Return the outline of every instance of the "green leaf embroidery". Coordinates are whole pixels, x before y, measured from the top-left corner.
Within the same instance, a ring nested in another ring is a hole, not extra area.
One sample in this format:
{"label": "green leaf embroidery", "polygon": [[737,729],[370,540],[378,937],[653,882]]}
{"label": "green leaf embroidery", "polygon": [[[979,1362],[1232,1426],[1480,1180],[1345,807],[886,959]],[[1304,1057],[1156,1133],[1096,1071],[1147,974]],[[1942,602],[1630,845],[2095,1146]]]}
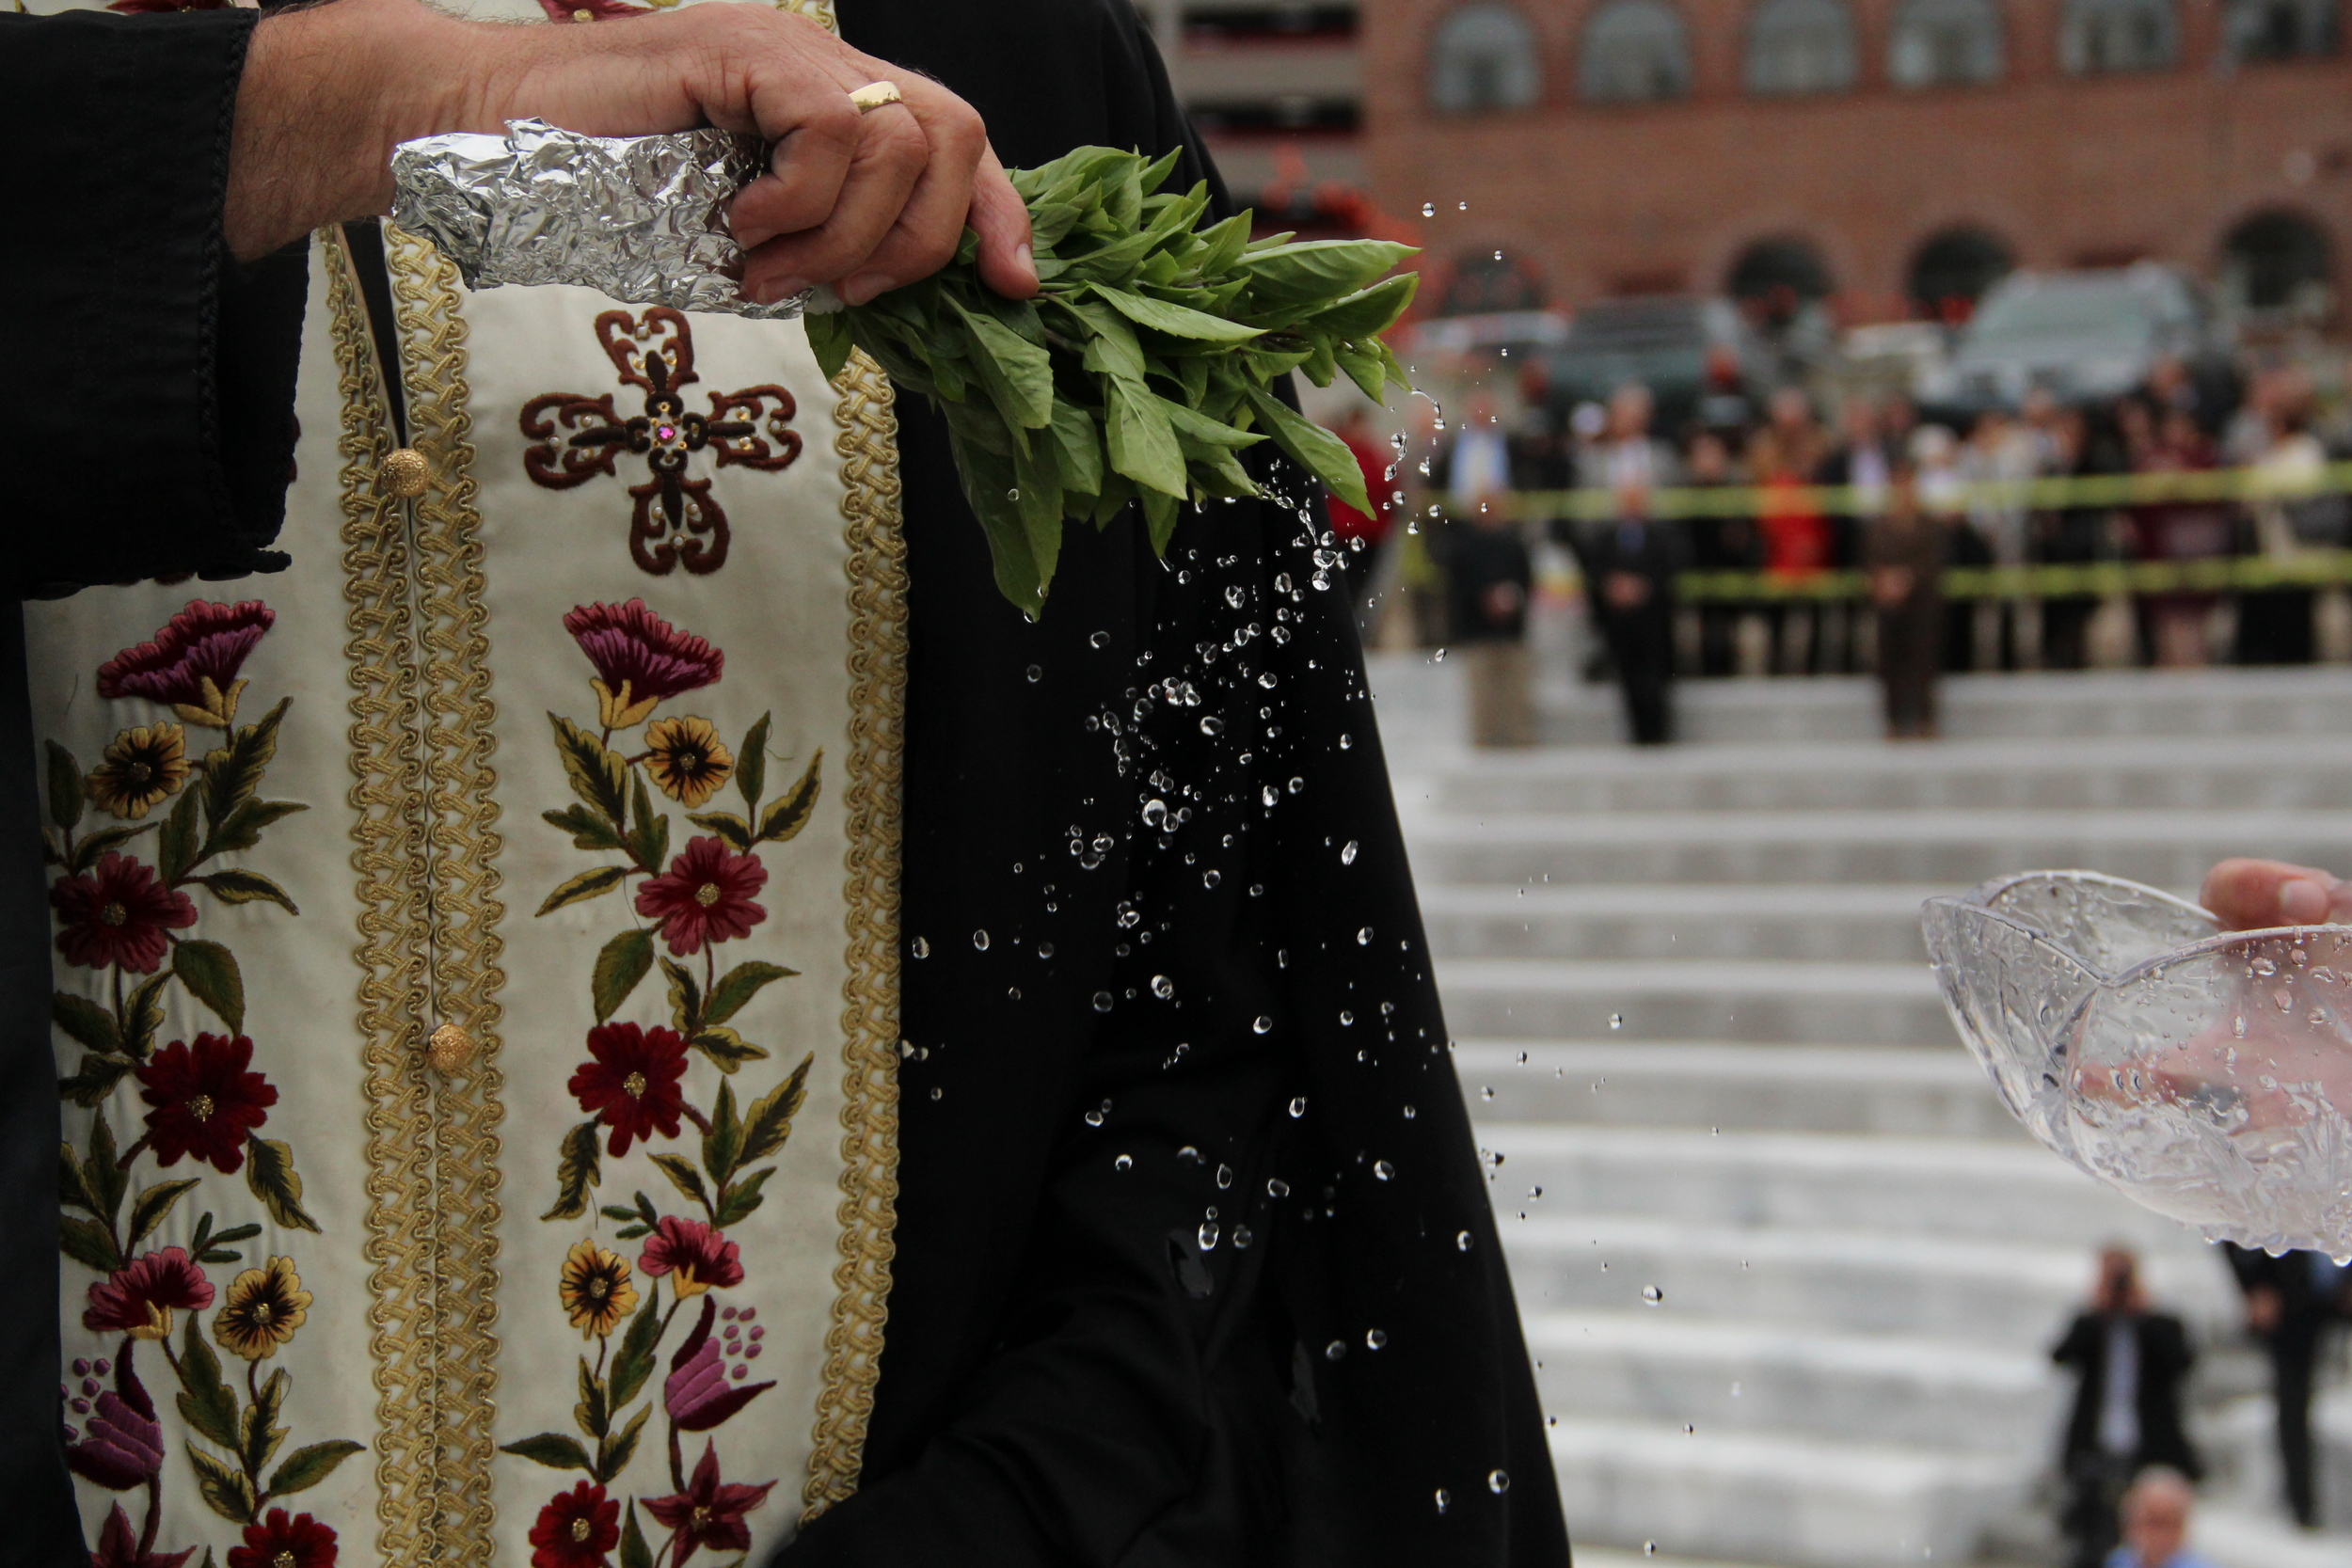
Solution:
{"label": "green leaf embroidery", "polygon": [[111,1226],[127,1190],[128,1174],[119,1160],[113,1133],[102,1108],[92,1121],[83,1165],[84,1180],[88,1192],[97,1199],[99,1215]]}
{"label": "green leaf embroidery", "polygon": [[727,1228],[739,1223],[758,1208],[762,1200],[761,1190],[769,1177],[774,1174],[775,1166],[765,1166],[748,1173],[739,1181],[725,1189],[720,1197],[713,1222],[720,1228]]}
{"label": "green leaf embroidery", "polygon": [[175,802],[161,827],[158,846],[159,872],[167,883],[177,885],[197,859],[200,790],[185,789]]}
{"label": "green leaf embroidery", "polygon": [[98,1212],[97,1199],[90,1193],[85,1181],[81,1162],[71,1144],[61,1144],[59,1148],[58,1180],[60,1200],[63,1204],[83,1209],[94,1214]]}
{"label": "green leaf embroidery", "polygon": [[774,1089],[753,1105],[745,1118],[739,1163],[748,1164],[766,1159],[782,1149],[788,1137],[794,1118],[804,1098],[806,1080],[813,1064],[813,1052]]}
{"label": "green leaf embroidery", "polygon": [[60,830],[70,832],[79,825],[85,815],[87,802],[83,771],[73,755],[55,740],[45,740],[44,744],[47,765],[48,805],[50,821]]}
{"label": "green leaf embroidery", "polygon": [[810,817],[820,794],[820,771],[824,750],[820,747],[816,751],[804,771],[790,788],[760,815],[755,841],[762,843],[788,841],[800,832]]}
{"label": "green leaf embroidery", "polygon": [[707,1023],[721,1023],[730,1019],[763,988],[778,979],[796,976],[798,972],[783,966],[757,960],[746,960],[719,976],[704,1007],[703,1018]]}
{"label": "green leaf embroidery", "polygon": [[251,1524],[258,1505],[250,1482],[241,1471],[188,1442],[185,1448],[197,1474],[199,1494],[206,1505],[222,1517],[237,1524]]}
{"label": "green leaf embroidery", "polygon": [[196,1178],[158,1182],[144,1189],[133,1204],[127,1237],[128,1244],[134,1248],[166,1218],[181,1197],[199,1184]]}
{"label": "green leaf embroidery", "polygon": [[644,1304],[627,1329],[612,1360],[610,1375],[611,1403],[615,1410],[627,1406],[642,1389],[655,1365],[655,1349],[664,1328],[657,1292],[649,1291]]}
{"label": "green leaf embroidery", "polygon": [[195,1313],[187,1314],[183,1351],[177,1370],[183,1391],[176,1400],[178,1409],[192,1430],[206,1438],[230,1449],[239,1448],[241,1433],[237,1400],[222,1377],[219,1360],[201,1335]]}
{"label": "green leaf embroidery", "polygon": [[124,1009],[124,1048],[130,1055],[144,1061],[150,1053],[156,1033],[164,1022],[162,993],[174,974],[167,969],[139,984],[126,1000]]}
{"label": "green leaf embroidery", "polygon": [[524,1458],[551,1468],[594,1472],[588,1454],[578,1440],[566,1434],[552,1433],[542,1433],[501,1446],[500,1451]]}
{"label": "green leaf embroidery", "polygon": [[578,796],[618,832],[626,826],[628,768],[624,759],[595,736],[566,718],[548,713],[567,778]]}
{"label": "green leaf embroidery", "polygon": [[238,804],[227,818],[209,832],[195,858],[198,863],[221,853],[251,849],[258,845],[262,832],[269,826],[283,817],[307,809],[306,805],[295,802],[249,800]]}
{"label": "green leaf embroidery", "polygon": [[608,1022],[649,972],[654,958],[654,932],[649,928],[629,928],[612,937],[598,953],[592,974],[592,997],[596,1021],[600,1024]]}
{"label": "green leaf embroidery", "polygon": [[333,1440],[306,1446],[294,1451],[269,1478],[268,1492],[275,1497],[308,1490],[325,1480],[346,1459],[364,1450],[362,1444],[346,1440]]}
{"label": "green leaf embroidery", "polygon": [[103,1274],[110,1274],[123,1267],[126,1262],[104,1226],[96,1220],[72,1216],[60,1216],[60,1248],[64,1255],[87,1267]]}
{"label": "green leaf embroidery", "polygon": [[628,849],[641,866],[652,871],[659,871],[667,860],[670,825],[666,815],[655,812],[651,806],[649,794],[642,778],[636,778],[632,785],[632,821],[628,835]]}
{"label": "green leaf embroidery", "polygon": [[123,845],[157,828],[158,824],[151,822],[134,827],[119,826],[93,832],[75,843],[69,864],[71,870],[79,873],[92,868],[107,851],[119,849]]}
{"label": "green leaf embroidery", "polygon": [[575,803],[562,809],[544,812],[542,817],[548,824],[573,835],[574,847],[594,852],[622,850],[625,847],[623,838],[605,818],[584,804]]}
{"label": "green leaf embroidery", "polygon": [[217,832],[238,808],[254,798],[268,764],[274,759],[277,734],[293,698],[284,698],[259,722],[239,728],[225,746],[209,753],[204,760],[202,791],[204,816],[208,827]]}
{"label": "green leaf embroidery", "polygon": [[578,1370],[579,1401],[575,1407],[575,1419],[585,1434],[593,1438],[602,1438],[608,1431],[608,1416],[605,1388],[584,1355],[579,1359]]}
{"label": "green leaf embroidery", "polygon": [[767,1058],[770,1053],[767,1050],[745,1040],[731,1026],[712,1025],[698,1029],[689,1041],[725,1073],[732,1074],[744,1063]]}
{"label": "green leaf embroidery", "polygon": [[620,1568],[653,1568],[653,1557],[638,1522],[633,1497],[627,1506],[621,1541],[619,1561]]}
{"label": "green leaf embroidery", "polygon": [[568,879],[550,893],[535,913],[540,916],[569,905],[585,901],[620,887],[627,874],[627,868],[618,866],[599,866],[578,874]]}
{"label": "green leaf embroidery", "polygon": [[195,879],[197,883],[205,887],[225,902],[235,904],[266,901],[278,904],[291,913],[299,914],[296,905],[278,884],[267,877],[248,870],[233,869],[215,872]]}
{"label": "green leaf embroidery", "polygon": [[743,817],[731,813],[690,814],[688,819],[691,824],[716,835],[732,847],[742,852],[749,852],[755,846],[750,826]]}
{"label": "green leaf embroidery", "polygon": [[540,1217],[544,1220],[574,1218],[586,1212],[589,1190],[601,1180],[597,1140],[598,1121],[594,1118],[570,1128],[561,1143],[558,1170],[558,1195],[554,1205]]}
{"label": "green leaf embroidery", "polygon": [[739,1164],[744,1128],[738,1116],[731,1085],[723,1082],[710,1118],[710,1130],[702,1139],[703,1164],[710,1180],[723,1189]]}
{"label": "green leaf embroidery", "polygon": [[263,1204],[273,1220],[281,1227],[318,1232],[321,1227],[301,1206],[303,1184],[294,1166],[290,1147],[284,1143],[248,1135],[246,1173],[249,1189]]}
{"label": "green leaf embroidery", "polygon": [[208,1243],[191,1247],[191,1253],[197,1262],[212,1264],[241,1261],[241,1254],[230,1248],[227,1243],[246,1242],[260,1236],[262,1227],[257,1224],[246,1224],[230,1228],[211,1237]]}
{"label": "green leaf embroidery", "polygon": [[[258,1474],[280,1446],[289,1430],[276,1424],[291,1385],[291,1376],[281,1368],[258,1388],[256,1401],[246,1408],[242,1417],[243,1437],[238,1450],[247,1475]],[[275,1492],[285,1490],[273,1483],[269,1490]]]}
{"label": "green leaf embroidery", "polygon": [[699,985],[685,968],[667,957],[659,957],[659,962],[668,985],[668,996],[673,1015],[673,1025],[678,1032],[691,1037],[699,1027],[702,1003]]}
{"label": "green leaf embroidery", "polygon": [[71,1038],[95,1051],[110,1053],[121,1051],[121,1040],[113,1015],[87,998],[63,990],[53,992],[52,1019],[56,1027]]}
{"label": "green leaf embroidery", "polygon": [[226,1022],[231,1035],[244,1033],[245,995],[239,964],[228,948],[215,942],[186,939],[173,945],[171,970],[192,995]]}
{"label": "green leaf embroidery", "polygon": [[766,752],[771,723],[771,714],[764,713],[746,734],[737,753],[734,781],[748,812],[756,812],[765,784]]}
{"label": "green leaf embroidery", "polygon": [[700,1174],[689,1161],[678,1155],[668,1153],[656,1153],[651,1156],[652,1162],[667,1175],[682,1195],[707,1209],[710,1208],[710,1201]]}
{"label": "green leaf embroidery", "polygon": [[653,1408],[650,1403],[640,1409],[619,1433],[600,1440],[595,1473],[599,1481],[609,1483],[627,1468],[638,1447],[641,1435]]}

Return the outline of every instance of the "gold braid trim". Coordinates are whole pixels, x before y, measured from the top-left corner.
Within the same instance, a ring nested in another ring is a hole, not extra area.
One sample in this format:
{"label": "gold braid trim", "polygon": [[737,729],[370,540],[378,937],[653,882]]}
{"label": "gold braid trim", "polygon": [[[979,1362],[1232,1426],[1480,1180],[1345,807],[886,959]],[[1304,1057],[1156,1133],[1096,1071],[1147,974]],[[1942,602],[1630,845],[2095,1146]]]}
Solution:
{"label": "gold braid trim", "polygon": [[389,406],[364,306],[339,230],[319,230],[342,399],[342,503],[351,723],[353,850],[358,905],[358,1020],[364,1073],[368,1212],[362,1253],[368,1262],[373,1381],[379,1396],[375,1453],[379,1553],[388,1563],[421,1563],[433,1557],[440,1494],[435,1271],[428,1264],[436,1245],[431,1090],[420,1067],[415,1022],[429,1015],[425,911],[429,884],[424,823],[409,806],[421,789],[421,719],[415,666],[406,655],[413,636],[407,506],[377,490],[378,468],[394,445]]}
{"label": "gold braid trim", "polygon": [[906,576],[892,386],[876,362],[858,351],[835,382],[849,546],[850,718],[847,792],[848,968],[842,1018],[845,1060],[839,1253],[834,1303],[803,1499],[803,1524],[855,1490],[878,1378],[893,1260],[897,1175],[900,823],[907,637]]}
{"label": "gold braid trim", "polygon": [[490,1478],[497,1377],[498,1235],[502,1074],[498,1068],[501,941],[494,736],[484,570],[466,379],[466,328],[458,309],[456,269],[430,245],[387,224],[384,232],[408,401],[411,444],[425,459],[431,481],[412,505],[417,648],[421,648],[424,815],[428,825],[431,1012],[407,1021],[409,1071],[423,1075],[421,1039],[441,1022],[465,1026],[478,1053],[462,1073],[434,1078],[437,1245],[428,1261],[435,1275],[439,1462],[436,1560],[462,1563],[489,1563],[495,1513]]}

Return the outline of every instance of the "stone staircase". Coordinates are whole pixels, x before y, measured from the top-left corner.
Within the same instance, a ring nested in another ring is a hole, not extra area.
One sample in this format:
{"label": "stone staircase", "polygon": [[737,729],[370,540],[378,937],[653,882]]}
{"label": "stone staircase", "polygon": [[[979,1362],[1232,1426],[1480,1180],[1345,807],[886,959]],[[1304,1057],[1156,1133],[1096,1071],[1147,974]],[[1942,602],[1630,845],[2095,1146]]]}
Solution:
{"label": "stone staircase", "polygon": [[[1374,684],[1466,1091],[1471,1097],[1544,1400],[1572,1536],[1599,1555],[1853,1568],[1930,1560],[2047,1560],[2054,1544],[2039,1503],[2066,1390],[2044,1352],[2088,1287],[2094,1247],[2118,1237],[2140,1248],[2153,1290],[2212,1346],[2199,1386],[2201,1435],[2218,1465],[2198,1537],[2222,1568],[2352,1564],[2352,1535],[2297,1536],[2276,1518],[2261,1369],[2235,1334],[2236,1300],[2220,1260],[2195,1236],[2128,1203],[2026,1140],[1956,1041],[1925,966],[1915,921],[1920,899],[2014,869],[2087,865],[2190,893],[2216,858],[2262,853],[2352,870],[2352,673],[2328,671],[1962,678],[1947,687],[1947,741],[1893,747],[1877,740],[1873,689],[1857,680],[1723,682],[1683,688],[1684,746],[1643,752],[1616,744],[1613,693],[1558,684],[1541,691],[1547,746],[1521,753],[1470,752],[1459,743],[1455,672],[1418,653],[1375,657]],[[2328,1406],[2336,1503],[2352,1524],[2352,1399]]]}

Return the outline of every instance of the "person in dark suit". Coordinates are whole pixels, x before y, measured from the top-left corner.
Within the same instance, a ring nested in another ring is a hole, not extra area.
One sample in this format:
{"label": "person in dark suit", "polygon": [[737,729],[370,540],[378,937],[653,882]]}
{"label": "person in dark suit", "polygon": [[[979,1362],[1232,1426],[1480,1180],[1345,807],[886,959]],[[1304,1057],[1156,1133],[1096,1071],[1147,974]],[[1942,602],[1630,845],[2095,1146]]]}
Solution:
{"label": "person in dark suit", "polygon": [[2102,1252],[2090,1309],[2078,1314],[2052,1354],[2053,1361],[2075,1373],[2078,1383],[2062,1446],[2061,1464],[2067,1486],[2060,1525],[2069,1539],[2074,1568],[2099,1568],[2120,1540],[2119,1505],[2137,1475],[2149,1465],[2167,1465],[2194,1481],[2203,1468],[2182,1423],[2180,1388],[2195,1359],[2185,1328],[2177,1317],[2151,1311],[2137,1277],[2137,1259],[2129,1250],[2112,1246]]}
{"label": "person in dark suit", "polygon": [[2245,1296],[2247,1327],[2264,1343],[2272,1364],[2278,1435],[2286,1504],[2299,1526],[2316,1528],[2318,1516],[2310,1417],[2313,1372],[2329,1326],[2352,1310],[2352,1273],[2317,1252],[2291,1251],[2276,1256],[2224,1242],[2225,1256]]}
{"label": "person in dark suit", "polygon": [[1662,745],[1673,739],[1672,692],[1676,578],[1686,564],[1687,550],[1679,522],[1647,517],[1629,508],[1617,519],[1581,531],[1576,548],[1591,597],[1592,608],[1617,671],[1632,740],[1639,745]]}

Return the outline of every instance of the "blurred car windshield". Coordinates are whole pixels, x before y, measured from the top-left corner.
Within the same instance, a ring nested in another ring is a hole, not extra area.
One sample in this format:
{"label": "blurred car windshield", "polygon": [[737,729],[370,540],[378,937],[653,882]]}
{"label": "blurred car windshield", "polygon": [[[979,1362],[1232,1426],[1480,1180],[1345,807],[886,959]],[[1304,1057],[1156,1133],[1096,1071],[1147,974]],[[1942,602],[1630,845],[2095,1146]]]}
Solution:
{"label": "blurred car windshield", "polygon": [[1967,340],[1971,347],[1994,347],[2060,341],[2137,348],[2170,322],[2184,322],[2188,313],[2185,301],[2164,299],[2152,282],[2124,274],[2083,277],[2025,278],[1994,290],[1968,327]]}

